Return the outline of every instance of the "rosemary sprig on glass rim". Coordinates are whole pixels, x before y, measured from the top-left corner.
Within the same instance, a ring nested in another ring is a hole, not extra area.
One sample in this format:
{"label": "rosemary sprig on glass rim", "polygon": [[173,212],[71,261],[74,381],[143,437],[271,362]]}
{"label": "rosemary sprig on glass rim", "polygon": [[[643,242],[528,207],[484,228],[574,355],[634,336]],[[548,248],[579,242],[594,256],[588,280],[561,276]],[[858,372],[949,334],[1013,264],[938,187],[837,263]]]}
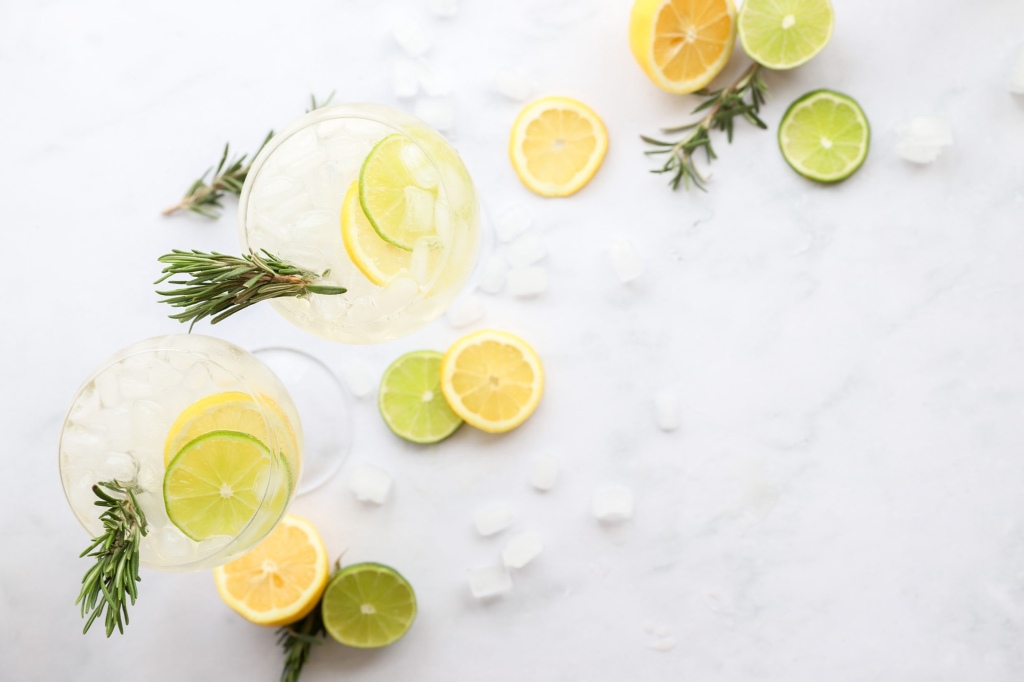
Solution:
{"label": "rosemary sprig on glass rim", "polygon": [[282,647],[284,654],[284,664],[279,682],[298,682],[302,670],[309,658],[313,645],[321,643],[324,639],[326,634],[326,629],[323,622],[321,609],[322,601],[318,601],[311,612],[299,621],[282,627],[277,630],[277,644]]}
{"label": "rosemary sprig on glass rim", "polygon": [[93,485],[92,489],[97,498],[95,505],[106,509],[99,517],[104,527],[103,533],[93,538],[92,544],[78,556],[94,556],[95,562],[83,578],[81,590],[75,604],[80,605],[82,618],[88,616],[83,631],[84,635],[103,612],[106,636],[110,638],[115,628],[122,634],[128,622],[128,600],[133,606],[137,598],[137,582],[141,581],[139,574],[139,551],[141,539],[148,531],[145,516],[135,496],[142,490],[136,484],[116,481],[104,481]]}
{"label": "rosemary sprig on glass rim", "polygon": [[[310,294],[331,295],[343,294],[348,290],[344,287],[315,284],[318,280],[328,275],[329,271],[319,274],[294,266],[263,250],[262,255],[253,251],[240,257],[211,252],[174,250],[158,258],[159,262],[164,263],[163,274],[154,284],[166,281],[180,288],[157,291],[163,302],[184,311],[168,316],[183,322],[190,322],[190,332],[196,322],[208,317],[215,324],[247,307],[265,300],[286,297],[305,297]],[[185,279],[169,279],[181,275]]]}
{"label": "rosemary sprig on glass rim", "polygon": [[694,114],[704,113],[702,117],[694,122],[679,126],[661,129],[667,135],[686,133],[679,140],[662,140],[641,135],[641,140],[655,148],[644,152],[649,155],[668,155],[664,165],[651,171],[655,173],[672,173],[670,185],[674,189],[678,189],[681,184],[688,189],[693,186],[705,192],[708,176],[700,171],[694,158],[696,152],[703,148],[708,164],[718,157],[713,148],[710,133],[716,129],[726,133],[728,142],[732,142],[735,120],[739,117],[759,128],[766,130],[767,126],[759,116],[760,107],[766,102],[767,86],[761,74],[761,66],[754,62],[730,85],[715,91],[702,90],[695,93],[707,99],[693,110]]}

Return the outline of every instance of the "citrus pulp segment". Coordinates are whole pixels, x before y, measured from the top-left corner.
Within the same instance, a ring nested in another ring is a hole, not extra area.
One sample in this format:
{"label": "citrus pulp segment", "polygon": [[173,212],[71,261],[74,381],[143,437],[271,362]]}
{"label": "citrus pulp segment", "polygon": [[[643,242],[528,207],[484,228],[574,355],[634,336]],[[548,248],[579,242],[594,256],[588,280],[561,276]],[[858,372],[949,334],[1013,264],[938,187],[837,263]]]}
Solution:
{"label": "citrus pulp segment", "polygon": [[392,568],[376,563],[360,563],[343,568],[331,578],[323,595],[322,608],[323,622],[328,633],[337,641],[348,646],[367,649],[384,647],[400,639],[410,628],[417,614],[417,605],[414,591],[408,581]]}
{"label": "citrus pulp segment", "polygon": [[791,69],[807,62],[823,49],[831,37],[834,21],[833,9],[829,0],[744,0],[740,9],[738,21],[738,31],[744,51],[755,61],[769,68],[779,70]]}
{"label": "citrus pulp segment", "polygon": [[327,583],[329,569],[327,553],[320,535],[311,523],[296,516],[286,515],[270,534],[243,556],[215,569],[214,578],[218,593],[228,606],[252,623],[268,626],[279,626],[294,622],[305,616],[316,607]]}
{"label": "citrus pulp segment", "polygon": [[445,439],[457,430],[463,422],[447,403],[441,388],[441,362],[444,355],[435,351],[414,351],[399,358],[389,366],[382,377],[378,398],[379,410],[386,424],[397,435],[409,441],[424,444],[435,443]]}
{"label": "citrus pulp segment", "polygon": [[779,127],[778,140],[784,158],[795,171],[808,178],[823,183],[838,182],[852,175],[865,162],[870,144],[870,126],[863,111],[856,101],[845,95],[828,90],[817,90],[804,95],[792,104],[784,115]]}

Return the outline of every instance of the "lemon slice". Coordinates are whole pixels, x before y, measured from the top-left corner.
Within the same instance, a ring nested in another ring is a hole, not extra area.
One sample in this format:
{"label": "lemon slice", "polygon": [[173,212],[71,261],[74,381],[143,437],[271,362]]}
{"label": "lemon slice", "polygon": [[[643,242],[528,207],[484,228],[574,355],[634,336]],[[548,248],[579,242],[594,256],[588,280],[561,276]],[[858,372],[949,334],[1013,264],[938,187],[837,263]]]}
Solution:
{"label": "lemon slice", "polygon": [[327,583],[329,569],[327,553],[320,535],[311,523],[296,516],[286,515],[266,538],[241,557],[213,570],[217,592],[225,603],[244,618],[259,625],[278,626],[289,624],[303,618],[316,607]]}
{"label": "lemon slice", "polygon": [[420,153],[415,156],[425,156],[417,144],[405,135],[393,134],[383,139],[373,148],[364,161],[359,176],[359,199],[365,216],[381,238],[400,249],[411,251],[419,238],[435,235],[435,204],[437,197],[437,187],[421,187],[417,185],[414,177],[403,158],[409,156],[409,151],[402,153],[407,146]]}
{"label": "lemon slice", "polygon": [[380,412],[389,428],[397,435],[409,441],[424,444],[436,443],[453,434],[464,422],[452,410],[446,401],[440,386],[440,368],[443,355],[435,351],[414,351],[401,356],[387,368],[381,380],[378,402]]}
{"label": "lemon slice", "polygon": [[522,182],[530,189],[540,195],[550,197],[564,197],[575,193],[588,183],[600,167],[608,149],[608,134],[602,121],[594,111],[581,102],[565,97],[547,97],[529,104],[520,112],[511,129],[510,154],[513,167]]}
{"label": "lemon slice", "polygon": [[417,613],[417,605],[414,591],[406,579],[390,567],[374,563],[360,563],[343,568],[331,578],[323,596],[322,614],[325,629],[338,642],[352,647],[368,649],[384,647],[398,641],[411,627]]}
{"label": "lemon slice", "polygon": [[736,10],[732,0],[635,0],[631,13],[629,31],[630,46],[634,57],[648,77],[660,88],[671,93],[691,93],[707,86],[723,69],[729,60],[735,42],[736,28],[735,24]]}
{"label": "lemon slice", "polygon": [[165,470],[163,485],[164,501],[169,520],[187,536],[197,542],[217,536],[235,537],[259,515],[276,521],[284,511],[291,483],[286,467],[276,468],[273,455],[262,442],[248,434],[232,431],[212,431],[190,442],[175,456]]}
{"label": "lemon slice", "polygon": [[794,102],[785,113],[779,127],[778,140],[784,158],[795,171],[808,178],[823,183],[833,183],[846,179],[860,168],[868,154],[870,143],[870,126],[863,111],[855,100],[843,94],[823,89],[808,93]]}
{"label": "lemon slice", "polygon": [[461,338],[445,353],[441,366],[441,386],[445,397],[455,413],[472,426],[493,433],[506,432],[520,425],[535,411],[543,392],[544,377],[542,365],[535,351],[525,341],[510,333],[493,330],[482,330]]}
{"label": "lemon slice", "polygon": [[375,285],[384,285],[403,270],[409,268],[412,258],[410,252],[383,240],[366,217],[359,201],[359,182],[352,183],[345,195],[341,211],[341,229],[344,246],[350,258],[363,275]]}
{"label": "lemon slice", "polygon": [[744,0],[739,13],[738,30],[743,50],[755,61],[769,68],[779,70],[791,69],[807,62],[823,49],[832,35],[834,20],[833,10],[829,0]]}

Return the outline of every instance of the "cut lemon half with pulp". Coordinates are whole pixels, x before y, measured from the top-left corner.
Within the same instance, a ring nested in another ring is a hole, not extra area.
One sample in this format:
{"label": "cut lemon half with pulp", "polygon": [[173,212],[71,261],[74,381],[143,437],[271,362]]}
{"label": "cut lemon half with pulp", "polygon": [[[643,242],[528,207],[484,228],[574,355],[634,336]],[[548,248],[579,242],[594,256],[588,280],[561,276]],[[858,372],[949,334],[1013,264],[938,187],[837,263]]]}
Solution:
{"label": "cut lemon half with pulp", "polygon": [[678,94],[691,93],[706,87],[723,69],[729,60],[734,46],[736,30],[735,25],[736,10],[732,0],[636,0],[633,5],[629,28],[630,46],[636,60],[650,79],[663,90]]}
{"label": "cut lemon half with pulp", "polygon": [[829,0],[744,0],[739,12],[738,31],[744,51],[755,61],[771,69],[781,70],[790,69],[805,63],[819,53],[828,42],[832,34],[834,19],[833,9]]}
{"label": "cut lemon half with pulp", "polygon": [[174,457],[164,472],[163,491],[165,507],[170,521],[187,536],[197,542],[217,536],[235,537],[241,533],[257,515],[277,521],[287,503],[291,480],[281,458],[276,458],[262,442],[248,434],[232,431],[213,431],[191,441]]}
{"label": "cut lemon half with pulp", "polygon": [[329,571],[327,554],[322,539],[316,529],[309,521],[287,514],[267,537],[241,557],[213,570],[217,590],[223,601],[244,618],[259,625],[278,626],[289,624],[303,618],[317,606],[326,585]]}
{"label": "cut lemon half with pulp", "polygon": [[359,184],[356,180],[349,188],[343,201],[341,213],[341,230],[344,246],[350,258],[363,275],[374,284],[380,286],[384,285],[403,270],[409,268],[412,258],[409,251],[399,248],[381,238],[364,213],[359,200]]}
{"label": "cut lemon half with pulp", "polygon": [[594,111],[584,104],[568,97],[547,97],[527,105],[520,113],[513,124],[510,145],[510,156],[513,167],[522,182],[530,189],[540,195],[550,197],[563,197],[575,193],[588,183],[602,164],[608,147],[608,135],[603,122]]}
{"label": "cut lemon half with pulp", "polygon": [[322,615],[325,629],[338,642],[353,647],[367,649],[384,647],[398,641],[411,627],[417,613],[415,593],[407,580],[392,568],[377,563],[361,563],[345,567],[331,577],[323,596]]}
{"label": "cut lemon half with pulp", "polygon": [[845,179],[859,169],[866,159],[870,144],[870,126],[864,113],[856,101],[845,95],[829,90],[816,90],[805,95],[794,102],[785,113],[779,127],[778,140],[784,158],[795,171],[808,178],[823,183],[834,183]]}
{"label": "cut lemon half with pulp", "polygon": [[[385,241],[403,250],[411,251],[419,238],[435,236],[435,205],[437,197],[437,172],[432,163],[416,142],[402,134],[393,134],[382,139],[365,158],[359,174],[359,200],[365,216],[379,236]],[[417,185],[416,171],[420,172],[421,182],[424,186]],[[422,177],[429,177],[430,181],[424,181]]]}
{"label": "cut lemon half with pulp", "polygon": [[472,426],[491,433],[506,432],[522,424],[535,410],[543,393],[544,377],[540,359],[530,345],[520,338],[510,333],[493,330],[483,330],[463,337],[445,353],[441,366],[441,386],[445,397],[455,413]]}
{"label": "cut lemon half with pulp", "polygon": [[414,351],[399,358],[389,366],[382,377],[378,398],[379,410],[387,426],[397,435],[407,440],[423,444],[436,443],[450,436],[462,425],[463,421],[449,406],[441,389],[441,364],[443,355],[435,351]]}

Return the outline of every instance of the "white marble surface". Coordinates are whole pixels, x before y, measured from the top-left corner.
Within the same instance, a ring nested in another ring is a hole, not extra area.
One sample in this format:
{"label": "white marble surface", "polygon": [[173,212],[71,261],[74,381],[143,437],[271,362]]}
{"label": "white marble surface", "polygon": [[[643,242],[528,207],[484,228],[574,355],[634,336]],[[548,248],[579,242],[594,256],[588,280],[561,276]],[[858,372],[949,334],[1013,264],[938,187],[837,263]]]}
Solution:
{"label": "white marble surface", "polygon": [[[731,147],[720,141],[709,195],[672,193],[648,169],[637,135],[683,119],[693,100],[661,94],[641,74],[626,48],[626,0],[461,1],[457,18],[437,20],[422,1],[177,2],[6,0],[0,6],[1,221],[6,235],[1,426],[5,484],[0,504],[0,678],[7,680],[277,680],[279,661],[272,632],[244,623],[219,602],[208,574],[174,575],[147,572],[125,637],[82,636],[74,600],[85,563],[75,558],[87,539],[64,502],[56,469],[56,443],[62,414],[79,383],[104,357],[136,339],[178,330],[152,294],[158,255],[174,247],[237,250],[233,213],[218,222],[158,215],[228,141],[245,150],[301,112],[309,93],[392,103],[390,73],[398,53],[388,27],[399,11],[411,11],[434,39],[425,59],[453,82],[457,141],[492,212],[520,203],[535,216],[548,249],[549,292],[533,300],[487,295],[484,324],[516,331],[534,343],[548,367],[548,389],[537,415],[515,433],[493,438],[467,428],[439,447],[415,448],[389,435],[369,397],[357,404],[354,456],[395,474],[393,497],[383,507],[362,507],[347,490],[348,470],[293,507],[321,526],[332,553],[393,564],[412,580],[420,599],[420,617],[404,642],[371,654],[329,645],[317,650],[303,680],[543,680],[1014,681],[1024,678],[1024,104],[1005,85],[1024,38],[1024,5],[1018,0],[907,0],[895,3],[836,0],[835,39],[814,62],[790,74],[771,74],[767,133],[742,128]],[[521,187],[505,159],[506,135],[518,107],[488,91],[492,72],[520,64],[543,92],[577,96],[603,115],[613,140],[605,165],[590,186],[570,200],[542,201]],[[839,187],[816,187],[788,170],[777,151],[774,130],[789,101],[818,86],[855,95],[874,124],[873,150],[863,170]],[[377,375],[404,350],[445,347],[462,333],[442,319],[414,337],[378,347],[342,347],[305,336],[264,308],[237,317],[211,331],[247,347],[281,343],[309,350],[339,371],[356,357]],[[465,569],[497,561],[506,538],[522,530],[540,530],[546,551],[516,576],[512,593],[486,605],[470,598]],[[895,126],[922,113],[947,117],[956,141],[932,167],[914,167],[895,156]],[[609,483],[635,491],[636,517],[616,528],[602,528],[590,516],[591,494]],[[636,245],[647,272],[629,287],[617,282],[605,249],[623,237]],[[477,536],[472,515],[494,499],[514,507],[514,528],[490,539]],[[667,434],[654,425],[653,395],[666,386],[679,390],[683,427]],[[542,495],[528,485],[534,456],[557,453],[564,467],[555,489]]]}

